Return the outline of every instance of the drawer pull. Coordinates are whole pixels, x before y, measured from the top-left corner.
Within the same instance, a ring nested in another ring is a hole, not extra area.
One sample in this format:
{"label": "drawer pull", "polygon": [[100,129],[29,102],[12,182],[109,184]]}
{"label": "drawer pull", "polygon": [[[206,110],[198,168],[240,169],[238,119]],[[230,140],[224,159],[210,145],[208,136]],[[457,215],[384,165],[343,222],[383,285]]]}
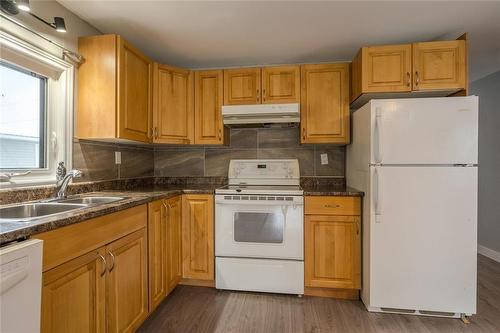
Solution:
{"label": "drawer pull", "polygon": [[342,207],[338,204],[333,205],[331,204],[325,204],[324,207],[327,208],[339,208]]}

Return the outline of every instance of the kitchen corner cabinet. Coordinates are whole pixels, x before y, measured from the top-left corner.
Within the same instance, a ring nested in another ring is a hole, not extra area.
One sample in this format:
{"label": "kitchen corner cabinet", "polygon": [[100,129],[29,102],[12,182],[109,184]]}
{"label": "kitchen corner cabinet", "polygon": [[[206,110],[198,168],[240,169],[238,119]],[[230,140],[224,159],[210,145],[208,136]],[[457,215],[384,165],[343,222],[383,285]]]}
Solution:
{"label": "kitchen corner cabinet", "polygon": [[153,98],[153,142],[158,143],[183,144],[193,144],[194,121],[193,96],[193,73],[188,70],[154,63]]}
{"label": "kitchen corner cabinet", "polygon": [[182,216],[182,246],[183,268],[183,278],[189,279],[214,281],[214,206],[213,195],[196,195],[183,195]]}
{"label": "kitchen corner cabinet", "polygon": [[426,42],[409,44],[362,47],[352,62],[352,76],[351,103],[355,102],[355,107],[360,106],[370,99],[379,96],[389,98],[401,96],[410,97],[411,92],[419,91],[427,96],[447,96],[467,88],[467,66],[466,35],[461,40]]}
{"label": "kitchen corner cabinet", "polygon": [[301,143],[321,143],[348,144],[350,140],[349,83],[349,63],[336,63],[332,64],[321,64],[301,65]]}
{"label": "kitchen corner cabinet", "polygon": [[150,130],[151,120],[152,63],[150,59],[121,37],[115,34],[84,37],[80,37],[78,42],[79,52],[85,59],[78,70],[78,84],[76,122],[75,136],[81,139],[107,139],[128,140],[144,142],[151,142]]}
{"label": "kitchen corner cabinet", "polygon": [[305,280],[306,294],[315,295],[331,295],[335,297],[357,298],[361,283],[361,254],[360,197],[345,197],[305,196],[305,225],[304,229],[305,235]]}
{"label": "kitchen corner cabinet", "polygon": [[296,65],[286,66],[264,67],[262,69],[262,104],[285,103],[299,103],[300,99],[300,66]]}
{"label": "kitchen corner cabinet", "polygon": [[241,105],[260,104],[261,90],[261,68],[239,68],[237,69],[228,69],[224,70],[224,105]]}
{"label": "kitchen corner cabinet", "polygon": [[223,70],[210,70],[208,71],[195,71],[195,78],[194,92],[195,104],[194,128],[195,126],[194,144],[220,145],[229,143],[229,133],[228,129],[224,127],[222,119],[223,89]]}
{"label": "kitchen corner cabinet", "polygon": [[146,204],[40,234],[33,237],[44,241],[42,288],[42,332],[134,332],[148,315],[147,250],[147,211]]}

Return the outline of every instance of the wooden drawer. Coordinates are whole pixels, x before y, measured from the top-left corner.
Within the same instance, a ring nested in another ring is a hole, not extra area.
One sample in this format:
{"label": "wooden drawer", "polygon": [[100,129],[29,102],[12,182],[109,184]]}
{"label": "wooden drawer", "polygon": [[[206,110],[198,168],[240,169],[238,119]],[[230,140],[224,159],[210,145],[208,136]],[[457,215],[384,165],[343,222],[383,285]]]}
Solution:
{"label": "wooden drawer", "polygon": [[132,208],[67,226],[57,229],[31,236],[33,238],[43,240],[43,272],[48,270],[107,244],[131,233],[147,226],[147,205],[140,205]]}
{"label": "wooden drawer", "polygon": [[305,196],[305,214],[312,215],[361,215],[361,197],[349,197],[327,196]]}

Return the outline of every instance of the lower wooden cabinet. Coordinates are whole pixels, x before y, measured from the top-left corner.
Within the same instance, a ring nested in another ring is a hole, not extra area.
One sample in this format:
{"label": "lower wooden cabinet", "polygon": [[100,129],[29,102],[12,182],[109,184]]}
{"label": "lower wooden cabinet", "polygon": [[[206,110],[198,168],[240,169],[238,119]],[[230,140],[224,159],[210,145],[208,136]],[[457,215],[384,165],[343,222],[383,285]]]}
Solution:
{"label": "lower wooden cabinet", "polygon": [[305,196],[305,213],[304,230],[305,248],[304,254],[306,295],[327,296],[343,298],[358,298],[358,290],[361,286],[361,218],[360,214],[361,198],[357,197]]}
{"label": "lower wooden cabinet", "polygon": [[48,271],[43,274],[41,331],[55,333],[78,332],[105,332],[105,290],[106,270],[104,257],[105,249],[101,248],[95,251],[88,253]]}
{"label": "lower wooden cabinet", "polygon": [[167,253],[166,276],[166,294],[170,293],[175,288],[182,278],[182,250],[181,246],[182,242],[182,203],[181,196],[179,196],[166,200],[167,218],[167,244],[166,249]]}
{"label": "lower wooden cabinet", "polygon": [[51,231],[33,236],[44,241],[44,259],[42,280],[42,332],[134,332],[148,315],[147,229],[146,231],[147,215],[146,204]]}
{"label": "lower wooden cabinet", "polygon": [[158,200],[148,204],[148,252],[149,274],[149,307],[150,311],[154,310],[164,298],[166,294],[166,274],[168,253],[167,250],[167,221],[165,209],[165,204],[164,200]]}
{"label": "lower wooden cabinet", "polygon": [[142,229],[112,243],[106,247],[106,251],[108,260],[108,271],[106,279],[106,302],[107,332],[134,332],[142,323],[148,314],[147,249],[147,237],[146,230]]}
{"label": "lower wooden cabinet", "polygon": [[182,222],[182,246],[183,268],[183,277],[188,279],[205,280],[214,280],[214,206],[213,195],[184,195],[182,213],[183,217]]}

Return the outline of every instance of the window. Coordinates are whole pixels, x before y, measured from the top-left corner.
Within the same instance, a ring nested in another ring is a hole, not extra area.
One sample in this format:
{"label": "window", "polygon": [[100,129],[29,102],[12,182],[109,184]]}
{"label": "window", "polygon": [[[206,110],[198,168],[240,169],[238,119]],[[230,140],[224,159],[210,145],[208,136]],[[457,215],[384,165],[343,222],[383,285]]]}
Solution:
{"label": "window", "polygon": [[47,78],[37,74],[4,62],[0,62],[0,158],[0,169],[45,169],[46,108]]}
{"label": "window", "polygon": [[0,188],[34,185],[52,184],[56,182],[56,173],[58,162],[64,162],[67,168],[71,169],[73,116],[73,98],[74,64],[62,59],[61,55],[40,40],[32,39],[22,40],[0,30],[0,173],[17,174],[8,181],[0,182]]}

